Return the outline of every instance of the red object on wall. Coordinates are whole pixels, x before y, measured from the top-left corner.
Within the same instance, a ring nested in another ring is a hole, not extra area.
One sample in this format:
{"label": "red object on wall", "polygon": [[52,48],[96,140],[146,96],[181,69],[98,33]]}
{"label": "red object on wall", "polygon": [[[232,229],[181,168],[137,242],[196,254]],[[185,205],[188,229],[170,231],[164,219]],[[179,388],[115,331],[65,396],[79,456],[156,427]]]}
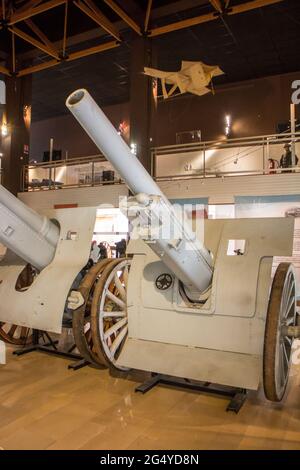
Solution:
{"label": "red object on wall", "polygon": [[60,209],[73,208],[77,208],[78,206],[78,204],[76,203],[72,204],[56,204],[54,205],[54,209]]}

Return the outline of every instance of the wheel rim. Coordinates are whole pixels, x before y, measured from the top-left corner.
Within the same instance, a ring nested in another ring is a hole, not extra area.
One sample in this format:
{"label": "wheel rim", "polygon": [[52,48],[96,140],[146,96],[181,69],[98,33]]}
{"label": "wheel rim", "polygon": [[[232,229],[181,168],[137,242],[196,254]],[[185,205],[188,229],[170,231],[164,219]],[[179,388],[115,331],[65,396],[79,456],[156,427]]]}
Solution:
{"label": "wheel rim", "polygon": [[131,260],[126,259],[111,262],[103,273],[101,280],[95,291],[92,308],[92,334],[94,337],[94,342],[98,355],[102,355],[104,362],[111,367],[123,371],[129,370],[116,364],[117,360],[124,344],[128,331],[127,306],[127,292],[128,278]]}
{"label": "wheel rim", "polygon": [[103,366],[103,362],[98,357],[95,350],[91,328],[91,305],[94,292],[95,286],[101,276],[102,272],[110,261],[105,259],[99,262],[90,269],[81,282],[78,290],[83,296],[85,302],[81,307],[73,312],[72,326],[75,343],[81,355],[86,361],[98,366]]}
{"label": "wheel rim", "polygon": [[280,322],[278,330],[278,340],[279,347],[276,348],[276,356],[275,360],[276,366],[275,371],[276,373],[275,378],[278,390],[280,390],[284,393],[289,374],[292,345],[292,339],[284,333],[287,326],[295,326],[296,320],[296,312],[295,279],[293,271],[291,269],[287,274],[286,280],[284,285],[279,317],[280,318]]}
{"label": "wheel rim", "polygon": [[267,399],[274,401],[281,401],[284,395],[287,386],[289,375],[292,352],[292,345],[293,339],[287,335],[287,328],[296,324],[296,286],[295,273],[292,265],[288,263],[281,263],[278,267],[274,277],[270,295],[266,324],[264,351],[264,390]]}
{"label": "wheel rim", "polygon": [[0,339],[7,343],[15,345],[21,345],[23,346],[32,344],[33,337],[32,336],[32,329],[28,328],[29,327],[20,326],[3,322],[0,322]]}

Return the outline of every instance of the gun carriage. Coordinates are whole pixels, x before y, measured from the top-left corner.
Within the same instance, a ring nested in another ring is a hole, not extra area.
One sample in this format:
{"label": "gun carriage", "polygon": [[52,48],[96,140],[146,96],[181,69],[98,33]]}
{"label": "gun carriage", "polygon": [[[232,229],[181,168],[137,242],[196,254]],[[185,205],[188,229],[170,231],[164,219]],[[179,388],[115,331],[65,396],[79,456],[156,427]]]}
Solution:
{"label": "gun carriage", "polygon": [[[0,319],[4,338],[3,325],[10,324],[6,339],[16,342],[30,339],[29,329],[39,329],[60,333],[65,307],[72,311],[74,338],[82,356],[90,362],[122,371],[137,369],[190,379],[255,390],[262,384],[267,398],[274,401],[282,401],[288,381],[293,339],[300,336],[296,307],[297,287],[294,267],[289,263],[280,263],[272,280],[273,256],[292,256],[294,228],[294,218],[203,220],[202,231],[195,233],[183,221],[157,185],[86,90],[80,89],[71,94],[65,104],[125,182],[133,195],[128,200],[127,210],[139,215],[138,236],[131,239],[128,246],[126,258],[102,260],[77,280],[88,260],[97,207],[51,210],[39,215],[0,187],[0,241],[9,248],[0,266]],[[171,224],[172,234],[161,236],[166,219]],[[231,243],[239,247],[237,256],[231,256],[228,250]],[[14,341],[17,324],[22,330],[20,336]]]}

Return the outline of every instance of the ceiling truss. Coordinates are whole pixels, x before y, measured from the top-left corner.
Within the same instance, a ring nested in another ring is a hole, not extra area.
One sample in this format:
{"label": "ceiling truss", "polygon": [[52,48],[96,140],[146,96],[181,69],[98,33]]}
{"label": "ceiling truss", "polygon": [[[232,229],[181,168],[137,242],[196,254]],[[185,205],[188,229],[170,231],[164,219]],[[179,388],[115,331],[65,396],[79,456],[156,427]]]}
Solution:
{"label": "ceiling truss", "polygon": [[[0,29],[6,28],[11,32],[12,42],[12,63],[8,66],[0,65],[0,73],[9,76],[24,76],[58,65],[63,62],[71,61],[118,47],[122,42],[122,36],[120,32],[101,10],[95,0],[29,0],[22,6],[13,11],[7,8],[5,0],[2,0],[0,8]],[[102,0],[124,23],[128,27],[139,36],[155,37],[185,28],[217,20],[221,17],[238,14],[266,6],[282,2],[284,0],[250,0],[235,6],[231,6],[231,0],[207,0],[211,7],[211,12],[198,16],[175,22],[155,28],[149,29],[154,0],[148,0],[143,23],[139,24],[113,0]],[[68,27],[68,9],[70,3],[74,4],[82,13],[86,15],[103,30],[111,36],[113,40],[100,43],[99,45],[75,52],[67,53]],[[59,50],[36,24],[33,17],[62,5],[65,5],[64,14],[64,28],[61,42],[62,46]],[[16,36],[49,56],[49,60],[26,68],[17,69],[15,50],[15,40]],[[29,34],[23,30],[24,23],[29,28],[33,35]]]}

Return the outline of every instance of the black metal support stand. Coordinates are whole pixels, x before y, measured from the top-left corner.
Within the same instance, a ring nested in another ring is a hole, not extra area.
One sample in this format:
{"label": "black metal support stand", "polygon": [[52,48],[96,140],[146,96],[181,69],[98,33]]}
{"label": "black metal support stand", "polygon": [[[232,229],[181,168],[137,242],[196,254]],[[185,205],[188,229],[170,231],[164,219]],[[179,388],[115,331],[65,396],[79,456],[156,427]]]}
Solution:
{"label": "black metal support stand", "polygon": [[237,414],[242,407],[247,397],[247,390],[245,389],[214,385],[208,382],[201,382],[191,381],[187,379],[178,378],[159,374],[152,374],[151,378],[140,385],[135,390],[135,392],[146,393],[159,384],[163,384],[187,389],[191,390],[195,390],[200,392],[216,394],[230,398],[230,401],[225,411],[233,411]]}
{"label": "black metal support stand", "polygon": [[[72,346],[69,351],[62,351],[57,348],[58,341],[56,340],[53,341],[49,334],[46,332],[38,330],[33,330],[33,342],[31,346],[25,347],[21,349],[14,351],[13,354],[19,356],[35,351],[45,352],[49,354],[72,359],[77,359],[78,361],[82,361],[82,357],[79,355],[71,352],[76,348]],[[41,337],[45,343],[41,344],[40,342]]]}
{"label": "black metal support stand", "polygon": [[90,365],[90,363],[84,359],[81,359],[73,363],[68,365],[68,369],[71,369],[75,371],[80,369],[86,366]]}

